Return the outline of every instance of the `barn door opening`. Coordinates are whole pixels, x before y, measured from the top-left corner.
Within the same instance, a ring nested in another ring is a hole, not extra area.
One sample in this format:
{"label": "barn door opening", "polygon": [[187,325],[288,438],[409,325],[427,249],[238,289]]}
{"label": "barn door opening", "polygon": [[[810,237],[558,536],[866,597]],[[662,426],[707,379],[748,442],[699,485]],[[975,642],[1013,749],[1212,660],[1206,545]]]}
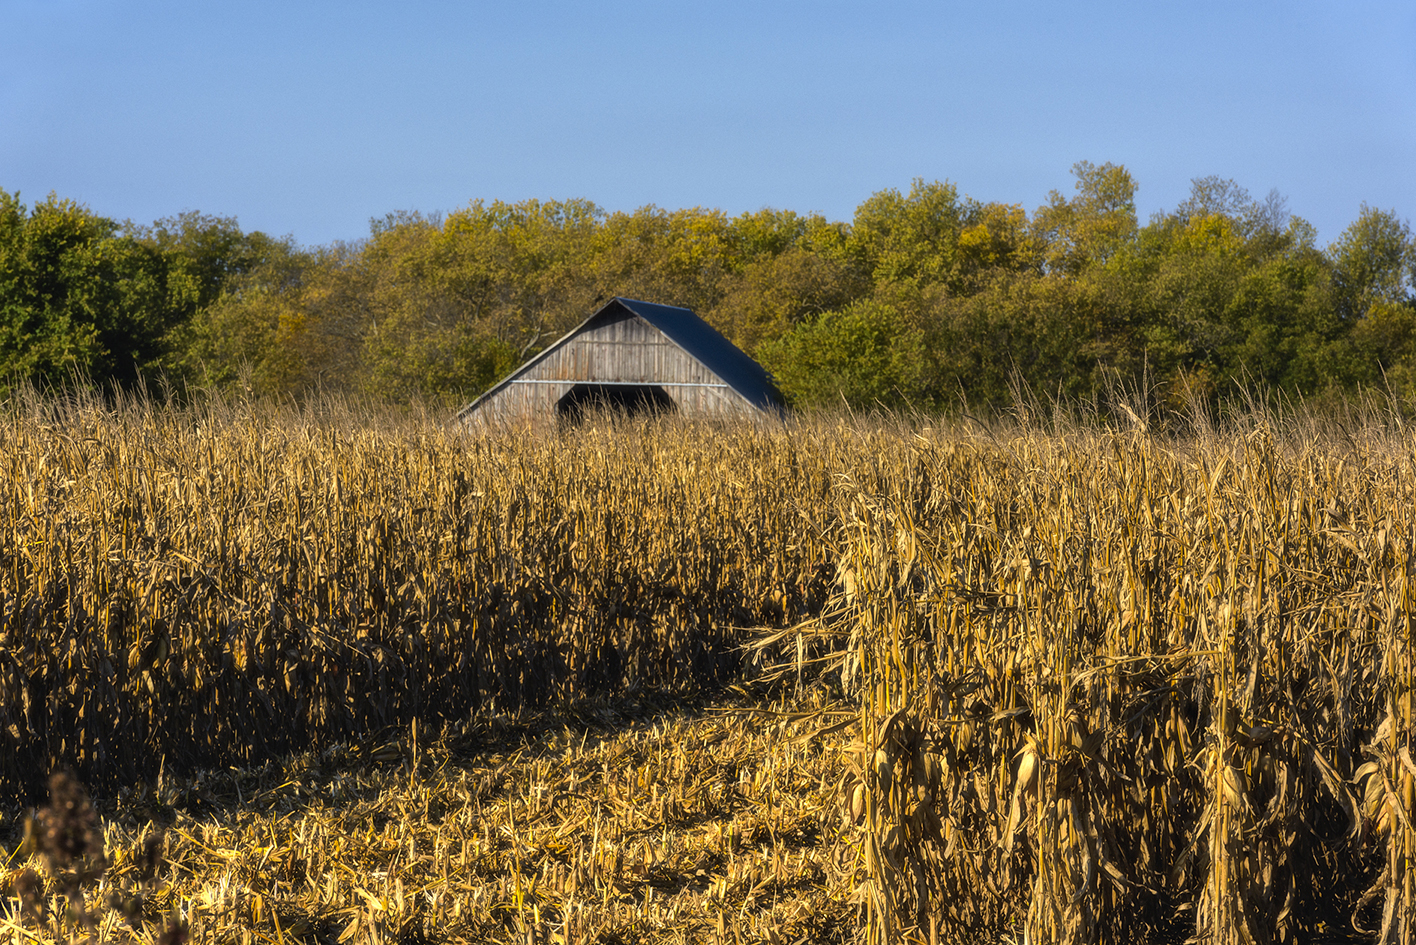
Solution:
{"label": "barn door opening", "polygon": [[674,401],[661,386],[653,385],[600,384],[575,384],[557,403],[557,415],[561,420],[574,423],[582,421],[588,413],[600,411],[626,417],[671,413],[677,409]]}

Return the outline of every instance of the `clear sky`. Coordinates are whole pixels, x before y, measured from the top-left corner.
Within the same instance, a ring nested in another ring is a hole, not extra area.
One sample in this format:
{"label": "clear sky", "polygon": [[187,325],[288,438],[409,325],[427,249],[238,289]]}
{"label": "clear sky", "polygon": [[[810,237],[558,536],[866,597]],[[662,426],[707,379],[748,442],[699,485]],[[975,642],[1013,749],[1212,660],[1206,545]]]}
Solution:
{"label": "clear sky", "polygon": [[1053,189],[1072,192],[1071,165],[1080,160],[1125,164],[1137,181],[1140,216],[1177,205],[1197,175],[1231,177],[1259,198],[1275,187],[1328,243],[1356,218],[1362,202],[1416,218],[1416,2],[1322,2],[875,2],[420,2],[159,2],[155,0],[0,0],[0,186],[31,204],[53,191],[107,216],[144,223],[186,210],[237,217],[241,226],[316,244],[364,237],[370,219],[396,210],[449,211],[473,199],[586,198],[609,210],[703,206],[736,213],[772,206],[847,220],[870,193],[920,179],[953,181],[965,195],[1037,208]]}

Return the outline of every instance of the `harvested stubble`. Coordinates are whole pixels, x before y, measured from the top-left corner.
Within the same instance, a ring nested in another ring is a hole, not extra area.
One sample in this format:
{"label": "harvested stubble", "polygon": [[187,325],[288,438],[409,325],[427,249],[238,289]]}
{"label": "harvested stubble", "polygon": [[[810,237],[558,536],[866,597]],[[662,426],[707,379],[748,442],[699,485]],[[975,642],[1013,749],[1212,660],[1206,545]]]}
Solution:
{"label": "harvested stubble", "polygon": [[1411,437],[1396,425],[1367,425],[1353,439],[1342,426],[1275,429],[1256,417],[1234,432],[1163,444],[1146,433],[1045,435],[1024,430],[996,438],[915,441],[906,476],[856,484],[849,543],[842,559],[843,615],[831,625],[852,637],[844,671],[858,682],[863,707],[853,783],[844,794],[867,822],[872,941],[987,941],[1010,935],[1033,942],[1236,942],[1353,941],[1410,942],[1416,915],[1413,836],[1412,520],[1416,491]]}
{"label": "harvested stubble", "polygon": [[[828,707],[818,701],[772,711],[757,705],[692,713],[623,700],[598,700],[563,713],[480,718],[431,738],[407,730],[388,744],[336,748],[251,770],[207,773],[106,804],[109,868],[104,883],[88,894],[101,942],[145,941],[180,914],[193,942],[514,943],[625,943],[848,942],[854,937],[855,911],[846,901],[860,878],[858,857],[836,838],[842,824],[835,802],[843,736],[811,737]],[[46,924],[0,916],[3,932],[37,943],[61,942],[81,929],[53,901]],[[153,882],[143,882],[144,849],[159,824],[166,824],[165,861]],[[118,901],[138,902],[137,931],[101,904],[116,891]],[[0,870],[0,888],[7,897],[25,862]]]}
{"label": "harvested stubble", "polygon": [[191,410],[17,396],[0,413],[0,792],[40,798],[50,766],[65,763],[100,790],[156,775],[159,765],[248,764],[288,751],[324,746],[393,724],[461,717],[481,706],[513,707],[636,687],[689,691],[733,679],[740,668],[740,626],[780,624],[817,610],[835,570],[821,535],[840,447],[825,429],[800,437],[778,430],[657,423],[581,429],[564,435],[464,434],[424,418],[395,419],[334,402],[297,409],[214,402]]}

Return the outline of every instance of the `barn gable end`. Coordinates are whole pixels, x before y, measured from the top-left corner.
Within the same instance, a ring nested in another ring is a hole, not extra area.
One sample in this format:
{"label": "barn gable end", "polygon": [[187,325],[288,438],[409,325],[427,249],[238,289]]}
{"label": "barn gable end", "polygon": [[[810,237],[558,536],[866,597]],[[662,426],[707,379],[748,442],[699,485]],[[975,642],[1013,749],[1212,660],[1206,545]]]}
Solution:
{"label": "barn gable end", "polygon": [[460,421],[515,421],[554,416],[591,397],[618,402],[647,403],[676,410],[685,416],[716,418],[777,416],[784,402],[764,369],[690,310],[616,297],[555,343],[517,369],[457,414]]}

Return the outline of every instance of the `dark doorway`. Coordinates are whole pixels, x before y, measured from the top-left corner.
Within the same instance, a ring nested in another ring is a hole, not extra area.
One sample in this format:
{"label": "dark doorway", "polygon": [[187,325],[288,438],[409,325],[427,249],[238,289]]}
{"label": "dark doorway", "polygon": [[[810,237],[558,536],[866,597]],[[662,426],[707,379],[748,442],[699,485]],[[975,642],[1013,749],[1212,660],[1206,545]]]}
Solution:
{"label": "dark doorway", "polygon": [[575,423],[583,420],[589,413],[601,411],[618,416],[627,417],[672,413],[676,408],[674,400],[658,385],[602,384],[575,384],[557,403],[557,416],[564,421]]}

